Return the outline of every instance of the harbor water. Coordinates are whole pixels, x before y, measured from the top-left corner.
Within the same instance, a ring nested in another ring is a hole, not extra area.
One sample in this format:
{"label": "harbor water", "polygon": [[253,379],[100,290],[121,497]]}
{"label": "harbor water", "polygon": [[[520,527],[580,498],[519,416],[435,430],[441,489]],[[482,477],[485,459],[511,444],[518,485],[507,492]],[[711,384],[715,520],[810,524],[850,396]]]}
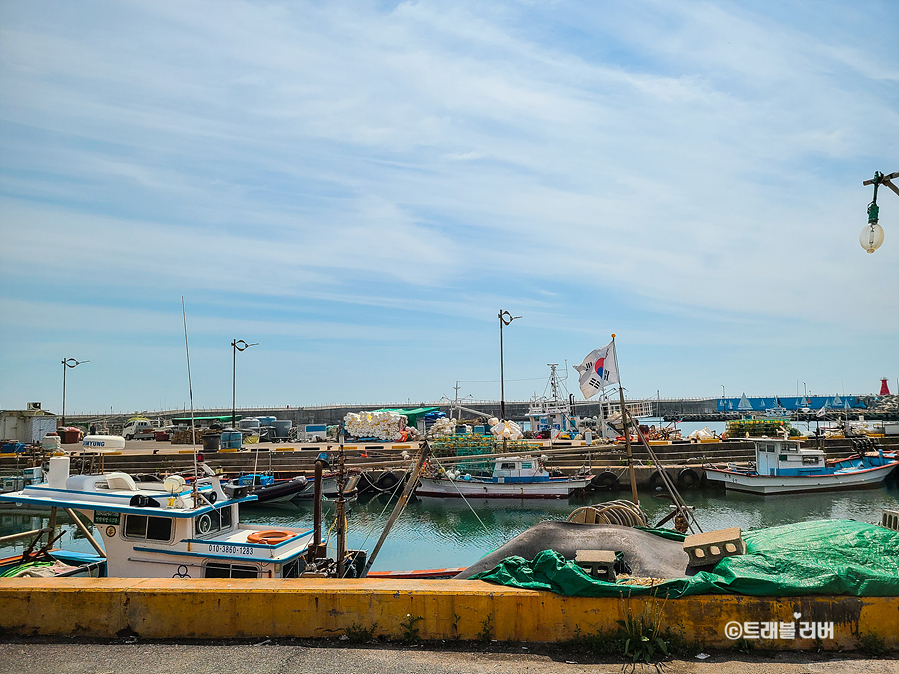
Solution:
{"label": "harbor water", "polygon": [[[544,520],[565,520],[576,507],[631,497],[627,490],[615,494],[598,493],[558,500],[468,500],[413,497],[391,531],[373,566],[373,570],[405,570],[435,568],[466,567],[528,528]],[[738,526],[744,530],[822,519],[848,519],[870,523],[880,523],[882,509],[899,510],[899,487],[894,476],[878,489],[823,493],[762,496],[708,490],[683,492],[687,504],[694,506],[698,524],[706,531]],[[373,496],[364,495],[348,504],[348,548],[373,550],[395,503],[389,493]],[[312,528],[312,503],[304,502],[270,506],[241,507],[241,521],[249,523],[306,528]],[[39,528],[48,524],[46,515],[22,513],[20,508],[5,508],[0,511],[0,536]],[[669,502],[642,491],[639,499],[652,525],[669,513]],[[89,542],[62,517],[61,523],[66,532],[57,545],[63,548],[92,552]],[[335,545],[333,532],[334,504],[328,501],[324,508],[323,536],[330,536],[329,548]],[[0,546],[0,558],[22,553],[22,544]]]}

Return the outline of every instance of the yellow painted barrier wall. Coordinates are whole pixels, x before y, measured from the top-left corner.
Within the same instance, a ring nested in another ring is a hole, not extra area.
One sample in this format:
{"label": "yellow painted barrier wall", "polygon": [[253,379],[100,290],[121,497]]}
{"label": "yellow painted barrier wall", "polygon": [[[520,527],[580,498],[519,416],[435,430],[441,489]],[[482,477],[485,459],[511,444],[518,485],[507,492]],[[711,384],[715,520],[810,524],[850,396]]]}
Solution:
{"label": "yellow painted barrier wall", "polygon": [[627,599],[567,597],[550,593],[495,586],[478,581],[350,580],[318,579],[268,580],[190,579],[73,579],[0,579],[0,634],[111,637],[133,633],[143,638],[335,637],[352,628],[373,631],[374,636],[402,640],[404,622],[420,617],[414,624],[421,639],[492,639],[527,642],[557,642],[601,632],[615,633],[618,620],[650,610],[661,612],[662,628],[697,646],[726,648],[742,637],[765,649],[856,649],[863,635],[875,634],[887,648],[899,649],[899,597],[869,598],[819,596],[780,598],[708,595],[671,600],[644,598]]}

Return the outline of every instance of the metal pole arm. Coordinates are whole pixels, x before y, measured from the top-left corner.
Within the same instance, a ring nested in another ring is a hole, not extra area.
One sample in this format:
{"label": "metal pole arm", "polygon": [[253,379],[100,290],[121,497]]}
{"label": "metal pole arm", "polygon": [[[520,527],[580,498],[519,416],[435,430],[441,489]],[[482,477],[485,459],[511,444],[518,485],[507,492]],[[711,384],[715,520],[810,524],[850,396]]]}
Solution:
{"label": "metal pole arm", "polygon": [[899,188],[895,185],[888,179],[884,179],[881,184],[887,187],[891,190],[899,197]]}
{"label": "metal pole arm", "polygon": [[863,185],[868,186],[876,183],[894,179],[895,178],[899,178],[899,172],[895,172],[887,175],[882,175],[878,178],[872,179],[867,180],[863,182]]}
{"label": "metal pole arm", "polygon": [[899,171],[885,175],[877,173],[874,178],[862,182],[864,186],[875,185],[876,188],[879,185],[883,185],[887,187],[896,194],[899,195],[899,188],[891,182],[892,179],[899,178]]}

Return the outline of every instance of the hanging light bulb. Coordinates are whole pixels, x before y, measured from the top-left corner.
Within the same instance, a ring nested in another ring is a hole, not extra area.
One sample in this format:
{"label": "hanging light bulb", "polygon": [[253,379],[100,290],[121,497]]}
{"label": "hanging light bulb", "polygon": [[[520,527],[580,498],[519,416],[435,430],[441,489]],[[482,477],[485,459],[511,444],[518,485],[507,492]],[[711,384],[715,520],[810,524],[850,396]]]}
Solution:
{"label": "hanging light bulb", "polygon": [[874,180],[865,180],[864,185],[874,185],[874,198],[868,206],[868,224],[862,228],[862,232],[858,237],[858,241],[867,252],[872,253],[883,245],[883,227],[877,222],[880,216],[880,208],[877,204],[877,189],[882,183],[898,194],[899,191],[889,180],[898,174],[892,173],[887,176],[883,175],[880,171],[874,171]]}
{"label": "hanging light bulb", "polygon": [[881,226],[875,222],[864,227],[860,235],[860,244],[869,254],[872,253],[880,247],[884,240],[884,232]]}
{"label": "hanging light bulb", "polygon": [[[877,185],[875,182],[875,191],[874,200],[868,205],[868,224],[863,228],[859,238],[861,246],[870,254],[880,247],[884,240],[884,233],[882,227],[878,224],[879,216],[879,208],[876,203]],[[879,177],[876,173],[875,180]]]}

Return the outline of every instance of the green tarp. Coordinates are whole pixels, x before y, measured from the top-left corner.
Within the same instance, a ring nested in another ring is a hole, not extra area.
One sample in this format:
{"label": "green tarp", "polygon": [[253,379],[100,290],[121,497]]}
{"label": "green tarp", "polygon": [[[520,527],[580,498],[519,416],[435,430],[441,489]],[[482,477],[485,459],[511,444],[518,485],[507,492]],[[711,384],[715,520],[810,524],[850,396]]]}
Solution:
{"label": "green tarp", "polygon": [[569,596],[618,597],[624,593],[632,595],[667,595],[673,598],[697,594],[724,593],[763,596],[792,596],[814,594],[865,596],[899,596],[899,533],[878,526],[845,520],[828,520],[793,524],[744,532],[743,537],[747,547],[746,554],[723,559],[708,571],[702,571],[693,576],[665,581],[653,587],[623,585],[593,579],[573,562],[550,550],[540,552],[532,562],[519,557],[508,558],[491,570],[477,574],[473,578],[521,588],[551,591]]}
{"label": "green tarp", "polygon": [[375,412],[393,412],[407,417],[407,425],[413,427],[417,425],[418,418],[422,417],[431,412],[439,411],[439,408],[435,407],[420,407],[418,408],[384,408],[372,411]]}

